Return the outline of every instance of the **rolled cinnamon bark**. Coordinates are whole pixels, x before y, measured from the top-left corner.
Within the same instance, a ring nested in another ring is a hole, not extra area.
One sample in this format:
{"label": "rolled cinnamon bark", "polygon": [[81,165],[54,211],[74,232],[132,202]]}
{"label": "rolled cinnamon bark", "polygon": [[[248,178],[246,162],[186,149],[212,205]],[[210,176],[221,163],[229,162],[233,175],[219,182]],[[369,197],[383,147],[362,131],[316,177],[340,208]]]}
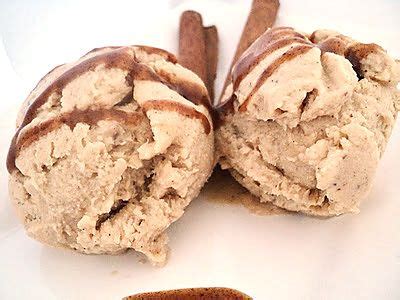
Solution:
{"label": "rolled cinnamon bark", "polygon": [[250,13],[243,31],[238,45],[227,76],[224,85],[221,95],[221,98],[228,83],[232,67],[247,48],[263,33],[269,28],[272,27],[275,22],[279,6],[280,5],[279,0],[253,0]]}
{"label": "rolled cinnamon bark", "polygon": [[181,65],[191,70],[199,76],[203,80],[207,87],[212,102],[214,92],[214,81],[216,76],[216,72],[218,57],[218,35],[216,26],[204,27],[203,25],[202,18],[200,14],[194,11],[186,11],[182,13],[180,21],[179,46],[179,53],[178,60]]}
{"label": "rolled cinnamon bark", "polygon": [[206,85],[209,92],[210,98],[212,102],[214,99],[214,84],[216,77],[217,73],[218,55],[218,34],[216,26],[210,26],[205,28],[206,44],[207,68],[207,80]]}

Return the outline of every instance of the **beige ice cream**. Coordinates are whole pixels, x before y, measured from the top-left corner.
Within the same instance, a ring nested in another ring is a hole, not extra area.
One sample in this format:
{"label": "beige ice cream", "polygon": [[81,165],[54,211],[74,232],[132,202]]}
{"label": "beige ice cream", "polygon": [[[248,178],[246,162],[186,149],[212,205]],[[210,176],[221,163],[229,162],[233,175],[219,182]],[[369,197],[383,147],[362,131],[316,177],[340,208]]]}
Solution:
{"label": "beige ice cream", "polygon": [[332,31],[318,30],[309,37],[288,27],[281,27],[266,31],[241,57],[233,68],[230,84],[227,88],[220,106],[221,126],[216,132],[216,148],[222,168],[228,169],[239,182],[263,202],[270,202],[286,209],[314,215],[327,216],[358,211],[361,198],[365,197],[370,188],[378,162],[383,153],[396,118],[400,96],[396,86],[399,81],[399,66],[380,46],[373,44],[363,44]]}
{"label": "beige ice cream", "polygon": [[165,231],[170,224],[182,216],[185,208],[198,193],[210,174],[214,163],[214,136],[209,110],[209,100],[206,88],[201,80],[195,74],[179,65],[173,55],[159,49],[141,46],[100,48],[91,51],[75,63],[59,66],[46,75],[31,93],[22,108],[17,121],[17,132],[11,146],[8,159],[8,167],[10,174],[10,193],[18,214],[30,236],[46,244],[71,248],[84,253],[117,253],[129,249],[134,249],[145,254],[153,264],[162,264],[167,258],[167,238]]}

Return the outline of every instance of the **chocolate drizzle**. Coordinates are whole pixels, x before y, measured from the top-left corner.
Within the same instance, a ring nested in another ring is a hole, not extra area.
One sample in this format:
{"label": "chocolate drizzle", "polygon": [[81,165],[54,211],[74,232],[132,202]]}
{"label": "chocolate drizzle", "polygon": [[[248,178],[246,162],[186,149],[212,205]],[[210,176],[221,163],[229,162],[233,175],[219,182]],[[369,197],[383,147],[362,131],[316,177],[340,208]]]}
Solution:
{"label": "chocolate drizzle", "polygon": [[338,55],[344,56],[346,48],[346,42],[342,39],[338,37],[331,37],[318,44],[318,46],[320,49],[322,53],[327,52],[334,53]]}
{"label": "chocolate drizzle", "polygon": [[247,51],[243,55],[234,67],[232,71],[233,90],[236,90],[245,76],[249,74],[257,65],[261,61],[270,54],[277,50],[294,43],[303,44],[310,44],[302,34],[295,32],[292,28],[286,27],[278,27],[268,31],[253,43]]}
{"label": "chocolate drizzle", "polygon": [[202,105],[206,107],[211,114],[212,109],[211,102],[208,94],[205,88],[198,84],[190,81],[185,81],[180,78],[175,76],[171,76],[171,74],[162,70],[158,70],[160,71],[156,71],[159,77],[160,81],[179,94],[193,103],[197,105]]}
{"label": "chocolate drizzle", "polygon": [[137,125],[146,117],[142,113],[134,112],[126,112],[115,109],[104,109],[92,110],[75,110],[61,115],[55,118],[47,120],[26,130],[20,135],[20,131],[14,136],[8,153],[7,162],[7,168],[10,173],[15,169],[15,160],[21,150],[30,145],[46,134],[59,128],[64,124],[68,126],[72,129],[79,123],[83,123],[91,125],[95,125],[99,120],[115,120],[126,124]]}
{"label": "chocolate drizzle", "polygon": [[[54,93],[61,95],[66,85],[86,72],[90,70],[94,70],[98,65],[103,65],[107,68],[117,68],[128,71],[126,78],[127,85],[133,86],[133,80],[145,80],[157,82],[162,82],[188,100],[194,103],[203,105],[211,112],[211,106],[206,89],[198,84],[186,81],[161,71],[157,74],[154,70],[138,61],[132,48],[130,47],[105,47],[111,49],[110,51],[91,57],[83,61],[67,70],[57,78],[38,95],[27,108],[22,122],[15,134],[12,140],[7,159],[7,168],[10,173],[15,169],[15,159],[22,147],[27,145],[26,140],[33,141],[40,136],[45,134],[64,124],[70,125],[82,122],[92,124],[102,119],[106,119],[112,116],[122,116],[124,112],[113,109],[103,109],[79,111],[73,111],[43,122],[24,132],[22,138],[20,135],[22,129],[30,123],[37,117],[39,110]],[[173,110],[186,116],[201,120],[207,133],[211,132],[211,125],[206,116],[205,116],[193,108],[179,103],[175,103],[170,105],[159,105],[166,100],[162,100],[159,104],[158,108],[162,109]],[[158,54],[164,56],[166,60],[176,64],[176,57],[161,49],[144,46],[135,46],[149,54]],[[129,101],[129,94],[121,101]],[[88,53],[100,50],[104,48],[98,48]]]}
{"label": "chocolate drizzle", "polygon": [[[162,70],[154,70],[143,64],[136,64],[132,69],[129,75],[130,78],[134,78],[136,80],[144,80],[163,83],[165,85],[170,89],[173,90],[189,101],[197,105],[203,105],[208,111],[213,120],[215,120],[215,113],[212,108],[211,102],[208,94],[206,88],[197,83],[185,80],[182,79],[172,74]],[[172,106],[181,106],[182,110],[174,110],[188,116],[194,117],[203,120],[202,122],[205,126],[205,130],[207,134],[211,131],[211,126],[206,116],[190,107],[176,103]],[[200,114],[204,117],[199,118],[197,114]],[[167,105],[162,106],[167,110]],[[190,115],[188,109],[193,112]],[[203,122],[205,119],[207,122]],[[165,101],[169,100],[160,100]]]}
{"label": "chocolate drizzle", "polygon": [[239,108],[239,111],[244,112],[247,108],[248,104],[250,100],[257,92],[269,77],[284,63],[294,59],[300,55],[305,53],[312,49],[313,47],[309,45],[306,45],[297,47],[291,49],[275,60],[271,63],[258,79],[253,89]]}
{"label": "chocolate drizzle", "polygon": [[359,79],[364,78],[364,72],[361,67],[361,60],[365,59],[369,54],[374,53],[384,52],[384,49],[378,45],[373,43],[367,44],[355,42],[343,35],[339,34],[318,41],[317,36],[318,31],[314,31],[310,37],[310,40],[318,46],[321,50],[321,52],[329,52],[334,53],[338,55],[344,56],[351,64]]}
{"label": "chocolate drizzle", "polygon": [[119,48],[116,50],[105,53],[88,59],[69,69],[55,80],[39,95],[35,99],[29,106],[25,112],[25,116],[20,127],[23,127],[32,121],[36,117],[40,107],[46,103],[50,96],[54,93],[60,94],[67,84],[89,70],[94,70],[98,65],[103,64],[108,68],[120,68],[128,71],[134,63],[134,59],[132,55],[128,53],[123,48]]}
{"label": "chocolate drizzle", "polygon": [[136,45],[132,47],[136,47],[140,49],[149,54],[156,54],[164,57],[166,60],[175,64],[177,63],[177,58],[171,53],[165,50],[159,48],[142,45]]}
{"label": "chocolate drizzle", "polygon": [[188,106],[182,105],[181,103],[173,102],[169,100],[151,100],[153,101],[148,101],[143,104],[142,107],[145,111],[153,110],[157,110],[177,112],[182,115],[200,120],[203,125],[206,134],[209,134],[211,130],[211,126],[209,121],[207,117],[203,113],[199,112]]}
{"label": "chocolate drizzle", "polygon": [[344,55],[351,63],[359,79],[362,79],[364,76],[364,72],[361,67],[361,60],[365,58],[370,54],[375,52],[384,51],[379,45],[373,43],[369,44],[358,43],[356,44],[350,45],[346,50],[344,54]]}
{"label": "chocolate drizzle", "polygon": [[239,108],[240,111],[246,111],[248,103],[251,98],[272,74],[277,69],[285,62],[294,58],[312,48],[313,44],[303,35],[295,31],[290,27],[277,27],[267,31],[256,40],[243,54],[234,67],[231,75],[233,87],[233,96],[218,105],[217,108],[220,113],[233,111],[233,102],[236,97],[234,94],[239,87],[244,78],[263,60],[269,55],[278,50],[294,44],[299,46],[290,49],[280,57],[272,62],[261,75],[252,91],[244,102]]}
{"label": "chocolate drizzle", "polygon": [[136,63],[133,64],[127,77],[127,81],[129,85],[133,85],[133,80],[138,80],[158,82],[162,83],[169,87],[170,89],[175,91],[183,97],[188,100],[197,105],[204,105],[211,113],[211,105],[209,97],[206,88],[196,83],[188,81],[173,75],[165,71],[161,70],[154,70],[144,64]]}
{"label": "chocolate drizzle", "polygon": [[106,47],[102,47],[94,48],[83,55],[81,58],[83,58],[89,55],[90,54],[95,53],[99,51],[101,51],[105,49],[110,49],[111,51],[111,49],[115,50],[121,48],[123,48],[123,46],[104,46]]}
{"label": "chocolate drizzle", "polygon": [[261,61],[269,55],[274,52],[289,45],[294,44],[302,44],[306,45],[310,43],[305,40],[298,37],[291,38],[287,38],[278,40],[275,42],[270,44],[265,47],[263,52],[259,54],[252,52],[237,64],[232,73],[233,83],[233,87],[235,91],[238,88],[244,77],[248,75],[257,65]]}

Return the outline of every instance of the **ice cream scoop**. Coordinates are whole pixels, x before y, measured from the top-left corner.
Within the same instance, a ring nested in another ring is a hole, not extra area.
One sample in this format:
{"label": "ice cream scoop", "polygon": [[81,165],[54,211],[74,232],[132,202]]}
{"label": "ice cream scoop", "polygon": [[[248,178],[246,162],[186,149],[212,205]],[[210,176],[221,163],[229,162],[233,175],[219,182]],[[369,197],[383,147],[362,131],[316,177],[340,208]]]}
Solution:
{"label": "ice cream scoop", "polygon": [[399,81],[399,65],[377,44],[363,44],[333,31],[319,30],[308,36],[289,27],[278,27],[265,31],[242,55],[232,69],[229,84],[219,105],[221,124],[216,133],[217,152],[222,168],[229,169],[233,176],[262,202],[270,202],[286,209],[313,215],[328,216],[358,211],[361,198],[365,197],[370,188],[379,159],[382,155],[396,118],[400,96],[396,86]]}
{"label": "ice cream scoop", "polygon": [[163,264],[167,255],[167,237],[164,231],[184,213],[184,209],[198,193],[210,174],[214,163],[214,140],[213,127],[209,112],[210,106],[207,90],[200,78],[192,72],[176,63],[176,58],[164,50],[143,46],[95,48],[76,62],[57,67],[46,75],[29,95],[20,112],[17,123],[17,131],[10,147],[7,164],[10,175],[9,183],[11,198],[29,236],[49,245],[69,248],[85,253],[117,253],[131,248],[145,254],[153,264]]}

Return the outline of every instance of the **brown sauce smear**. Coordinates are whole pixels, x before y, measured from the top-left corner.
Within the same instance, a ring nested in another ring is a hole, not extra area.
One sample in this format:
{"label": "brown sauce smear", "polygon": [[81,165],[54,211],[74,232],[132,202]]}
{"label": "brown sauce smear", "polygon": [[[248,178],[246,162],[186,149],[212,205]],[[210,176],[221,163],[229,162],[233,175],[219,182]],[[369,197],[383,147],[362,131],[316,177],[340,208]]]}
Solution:
{"label": "brown sauce smear", "polygon": [[211,114],[212,108],[211,102],[207,92],[203,87],[196,83],[188,81],[183,81],[182,79],[172,75],[169,73],[162,70],[158,70],[157,73],[163,83],[165,84],[171,89],[175,91],[182,96],[197,105],[202,105],[206,107]]}
{"label": "brown sauce smear", "polygon": [[134,47],[137,47],[145,51],[146,53],[151,54],[157,54],[164,57],[166,60],[175,64],[177,63],[177,59],[176,56],[171,53],[167,51],[156,47],[152,47],[143,45],[134,45]]}
{"label": "brown sauce smear", "polygon": [[273,52],[290,44],[295,43],[310,44],[302,34],[298,33],[291,28],[283,27],[278,27],[268,31],[252,44],[252,46],[247,50],[246,55],[239,60],[233,69],[232,72],[233,89],[236,90],[245,76],[249,74],[258,64],[261,61],[267,56]]}
{"label": "brown sauce smear", "polygon": [[134,63],[131,67],[129,73],[127,77],[127,81],[129,85],[133,85],[133,80],[144,80],[149,81],[160,82],[168,86],[170,89],[175,91],[183,97],[188,100],[197,105],[204,105],[211,113],[211,106],[210,99],[207,92],[206,88],[197,83],[185,80],[163,70],[154,70],[144,64],[138,63]]}
{"label": "brown sauce smear", "polygon": [[114,50],[125,47],[123,46],[106,46],[104,47],[100,47],[94,48],[83,55],[81,58],[83,58],[88,55],[92,53],[93,53],[106,49],[110,49],[110,50],[112,49]]}
{"label": "brown sauce smear", "polygon": [[[239,108],[240,111],[244,111],[247,109],[247,105],[250,99],[263,84],[268,77],[285,62],[292,59],[305,52],[307,52],[302,50],[312,48],[313,44],[307,40],[305,36],[297,32],[291,27],[277,27],[267,31],[256,40],[239,60],[232,70],[233,91],[236,91],[242,81],[262,60],[275,51],[294,43],[304,45],[299,47],[293,48],[277,59],[264,71],[253,90],[243,104]],[[218,107],[221,111],[226,111],[225,107],[231,108],[234,97],[231,97],[229,100],[219,104]]]}
{"label": "brown sauce smear", "polygon": [[323,52],[328,52],[337,54],[343,56],[344,56],[346,48],[346,43],[341,39],[337,37],[333,37],[325,40],[321,43],[318,44],[318,46],[323,54]]}
{"label": "brown sauce smear", "polygon": [[[27,147],[44,135],[59,128],[64,124],[68,126],[72,129],[79,123],[83,123],[91,125],[97,124],[98,121],[103,120],[115,120],[119,122],[134,125],[138,125],[145,117],[142,113],[136,112],[126,112],[114,109],[100,109],[98,110],[76,110],[45,121],[29,129],[21,136],[15,135],[10,147],[7,159],[7,168],[10,174],[15,167],[15,160],[19,153],[23,148]],[[16,143],[16,139],[19,138]]]}
{"label": "brown sauce smear", "polygon": [[240,107],[239,106],[239,111],[246,111],[248,104],[250,100],[256,93],[270,76],[284,63],[292,60],[300,55],[306,53],[314,47],[310,45],[303,45],[305,46],[300,46],[292,49],[288,51],[271,63],[267,68],[261,75],[252,91],[251,92]]}
{"label": "brown sauce smear", "polygon": [[[272,27],[276,19],[278,11],[280,5],[279,0],[253,0],[251,5],[251,9],[245,24],[230,67],[221,94],[223,95],[226,88],[231,79],[231,71],[233,66],[247,49],[268,29]],[[222,100],[220,98],[219,102]]]}
{"label": "brown sauce smear", "polygon": [[359,78],[362,78],[363,71],[361,69],[361,60],[367,57],[369,54],[381,51],[383,51],[383,49],[378,45],[373,43],[369,44],[358,43],[353,45],[352,45],[346,49],[344,55],[351,63],[355,72],[356,72]]}
{"label": "brown sauce smear", "polygon": [[48,99],[53,93],[58,93],[60,94],[67,84],[89,70],[94,70],[98,65],[103,64],[108,68],[120,68],[125,70],[129,70],[135,62],[130,54],[126,52],[126,48],[118,48],[116,50],[95,56],[86,60],[71,68],[64,73],[55,80],[39,95],[36,98],[30,105],[25,113],[25,117],[21,125],[21,128],[29,123],[37,116],[38,110]]}
{"label": "brown sauce smear", "polygon": [[207,117],[202,113],[197,111],[190,107],[184,105],[180,103],[172,102],[169,100],[154,100],[145,102],[142,106],[145,111],[152,110],[152,109],[156,110],[171,111],[176,112],[182,115],[200,120],[203,125],[206,134],[209,134],[211,130],[211,126],[209,121]]}
{"label": "brown sauce smear", "polygon": [[173,290],[156,292],[143,293],[126,297],[125,296],[124,300],[204,300],[208,299],[213,300],[221,299],[228,300],[251,300],[251,297],[239,291],[232,289],[226,288],[215,287],[211,288],[193,288]]}
{"label": "brown sauce smear", "polygon": [[171,53],[165,50],[155,47],[146,46],[142,45],[132,45],[130,46],[108,46],[95,48],[91,50],[82,56],[81,58],[83,58],[89,54],[106,49],[111,49],[115,50],[121,48],[128,48],[133,47],[138,48],[142,50],[148,54],[153,54],[158,55],[163,57],[168,61],[173,63],[177,63],[177,58]]}
{"label": "brown sauce smear", "polygon": [[218,166],[209,180],[202,190],[201,195],[205,197],[207,201],[208,201],[225,205],[242,205],[251,213],[256,215],[265,216],[288,214],[291,213],[268,202],[261,203],[258,198],[254,196],[237,182],[230,174],[227,170],[221,170]]}
{"label": "brown sauce smear", "polygon": [[236,90],[239,86],[242,81],[258,64],[260,62],[269,55],[274,52],[291,44],[297,43],[298,44],[311,44],[305,40],[298,37],[294,37],[292,38],[287,38],[279,40],[266,46],[264,50],[261,54],[249,53],[244,59],[240,61],[234,69],[232,73],[233,85],[233,89]]}

